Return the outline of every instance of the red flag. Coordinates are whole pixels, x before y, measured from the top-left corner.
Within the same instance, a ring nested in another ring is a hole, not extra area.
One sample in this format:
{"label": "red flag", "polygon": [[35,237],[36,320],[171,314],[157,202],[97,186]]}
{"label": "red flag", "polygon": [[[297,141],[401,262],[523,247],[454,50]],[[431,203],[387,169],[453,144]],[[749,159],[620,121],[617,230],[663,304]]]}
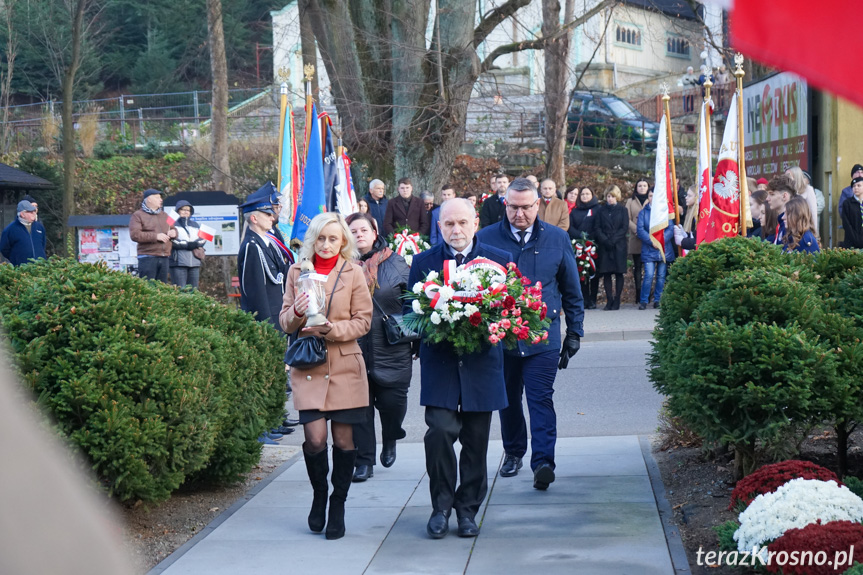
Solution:
{"label": "red flag", "polygon": [[674,213],[673,193],[675,193],[671,180],[671,174],[668,153],[666,117],[662,116],[660,123],[656,153],[655,174],[655,184],[651,204],[651,212],[649,224],[649,229],[653,246],[659,250],[664,262],[666,260],[665,247],[665,232]]}
{"label": "red flag", "polygon": [[739,231],[740,203],[740,177],[738,161],[738,148],[740,144],[738,136],[738,106],[737,99],[739,95],[735,92],[732,98],[726,121],[722,144],[718,157],[718,162],[713,181],[713,188],[711,193],[712,205],[704,241],[710,242],[714,240],[737,235]]}
{"label": "red flag", "polygon": [[173,226],[178,219],[180,218],[179,214],[174,210],[176,209],[171,209],[171,211],[167,213],[167,221],[169,226]]}
{"label": "red flag", "polygon": [[[863,76],[856,72],[860,26],[857,17],[860,4],[853,0],[821,0],[816,4],[806,0],[734,0],[730,18],[732,45],[743,53],[759,61],[777,68],[799,73],[813,85],[863,105]],[[789,31],[802,31],[789,41]]]}
{"label": "red flag", "polygon": [[207,241],[212,242],[214,238],[215,234],[215,229],[212,228],[202,223],[198,231],[198,237]]}

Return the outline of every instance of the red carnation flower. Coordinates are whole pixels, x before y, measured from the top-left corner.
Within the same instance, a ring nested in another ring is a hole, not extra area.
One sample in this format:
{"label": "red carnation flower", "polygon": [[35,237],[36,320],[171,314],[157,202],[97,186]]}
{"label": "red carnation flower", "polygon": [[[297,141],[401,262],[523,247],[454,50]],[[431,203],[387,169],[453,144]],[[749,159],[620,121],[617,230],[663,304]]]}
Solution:
{"label": "red carnation flower", "polygon": [[482,318],[481,313],[477,311],[469,317],[469,321],[471,325],[475,327],[480,325]]}
{"label": "red carnation flower", "polygon": [[512,309],[515,305],[515,300],[512,296],[508,295],[504,298],[504,304],[503,304],[506,309]]}
{"label": "red carnation flower", "polygon": [[547,314],[547,307],[545,303],[543,303],[540,315],[540,319],[541,321],[545,319]]}
{"label": "red carnation flower", "polygon": [[522,285],[526,286],[530,285],[531,282],[529,278],[525,277],[521,277],[521,281]]}
{"label": "red carnation flower", "polygon": [[530,309],[535,311],[540,309],[541,305],[540,302],[536,301],[532,301],[529,305]]}

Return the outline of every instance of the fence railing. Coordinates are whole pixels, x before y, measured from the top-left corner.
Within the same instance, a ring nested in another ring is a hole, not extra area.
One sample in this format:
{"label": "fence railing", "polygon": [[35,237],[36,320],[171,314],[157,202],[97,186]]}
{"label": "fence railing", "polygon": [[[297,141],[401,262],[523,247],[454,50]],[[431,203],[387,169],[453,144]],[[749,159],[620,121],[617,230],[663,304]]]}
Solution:
{"label": "fence railing", "polygon": [[[701,87],[694,87],[670,93],[669,111],[672,118],[676,118],[689,115],[698,114],[700,110],[699,106],[703,99],[704,95]],[[733,82],[715,85],[711,88],[711,97],[714,103],[714,114],[727,114],[727,109],[730,104],[731,97],[737,85]],[[643,115],[649,119],[659,122],[664,112],[661,95],[641,100],[632,102],[633,106]]]}

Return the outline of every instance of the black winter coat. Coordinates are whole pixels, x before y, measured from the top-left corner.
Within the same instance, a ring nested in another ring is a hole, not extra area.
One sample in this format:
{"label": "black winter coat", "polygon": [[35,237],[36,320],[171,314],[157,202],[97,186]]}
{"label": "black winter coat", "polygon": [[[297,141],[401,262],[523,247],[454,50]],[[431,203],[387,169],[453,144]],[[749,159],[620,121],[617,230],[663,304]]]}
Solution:
{"label": "black winter coat", "polygon": [[861,205],[853,196],[845,201],[840,208],[840,213],[845,236],[841,246],[846,248],[855,249],[859,249],[863,248],[863,213],[861,213]]}
{"label": "black winter coat", "polygon": [[599,207],[598,200],[595,198],[586,204],[582,204],[580,200],[570,213],[570,226],[568,232],[571,238],[577,240],[582,238],[584,232],[588,238],[594,239],[594,226]]}
{"label": "black winter coat", "polygon": [[[410,268],[401,255],[394,253],[378,266],[378,284],[373,295],[373,314],[370,331],[359,340],[369,378],[382,387],[409,388],[412,370],[411,343],[391,345],[387,342],[383,326],[383,314],[401,314],[403,303],[401,296],[407,289],[407,284]],[[379,236],[381,248],[384,244],[383,236]]]}
{"label": "black winter coat", "polygon": [[605,205],[600,207],[593,225],[593,232],[597,245],[598,260],[597,273],[601,274],[610,273],[621,274],[626,272],[627,266],[627,252],[628,244],[627,235],[629,227],[629,213],[623,205],[619,203],[613,206]]}

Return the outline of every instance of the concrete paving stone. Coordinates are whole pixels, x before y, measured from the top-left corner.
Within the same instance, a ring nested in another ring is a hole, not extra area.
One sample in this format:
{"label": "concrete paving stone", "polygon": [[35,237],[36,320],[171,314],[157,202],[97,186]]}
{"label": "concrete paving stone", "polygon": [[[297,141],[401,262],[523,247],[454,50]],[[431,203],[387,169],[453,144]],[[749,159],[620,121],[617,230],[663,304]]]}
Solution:
{"label": "concrete paving stone", "polygon": [[379,546],[380,542],[347,536],[337,541],[327,541],[323,535],[309,534],[308,541],[224,541],[207,538],[196,545],[166,570],[163,575],[234,575],[254,573],[265,574],[287,573],[300,574],[360,575],[371,560]]}
{"label": "concrete paving stone", "polygon": [[365,572],[365,575],[411,574],[458,575],[463,574],[474,544],[474,539],[456,537],[457,521],[454,515],[450,518],[450,533],[443,539],[433,540],[427,535],[426,526],[431,513],[430,504],[426,508],[408,507],[403,511],[387,538],[383,543]]}
{"label": "concrete paving stone", "polygon": [[523,540],[521,544],[510,539],[488,539],[481,533],[464,575],[499,575],[503,573],[540,573],[544,575],[673,575],[675,572],[664,542],[648,541],[641,538],[618,537],[614,538],[596,537],[559,537]]}
{"label": "concrete paving stone", "polygon": [[[430,515],[431,503],[429,485],[429,480],[426,475],[418,485],[416,490],[410,499],[405,504],[406,507],[415,507],[428,508]],[[492,492],[492,487],[494,482],[493,478],[489,478],[488,485],[488,489],[485,500],[481,507],[485,505],[489,498]]]}
{"label": "concrete paving stone", "polygon": [[520,474],[512,478],[498,478],[495,482],[489,505],[522,505],[541,504],[606,503],[633,502],[656,503],[648,476],[588,477],[558,477],[545,492],[533,489],[533,480],[531,474]]}
{"label": "concrete paving stone", "polygon": [[584,503],[562,504],[537,503],[507,506],[489,504],[484,515],[481,533],[482,538],[538,540],[563,537],[637,537],[641,540],[649,540],[665,546],[664,532],[656,510],[655,502],[616,502],[612,504],[590,504]]}
{"label": "concrete paving stone", "polygon": [[[346,506],[351,507],[400,507],[409,499],[419,483],[420,477],[411,480],[393,481],[387,481],[386,488],[382,489],[379,485],[373,485],[375,478],[363,483],[352,483],[349,491]],[[313,494],[312,489],[307,479],[303,481],[288,481],[274,482],[248,502],[244,507],[292,507],[307,508],[311,505]]]}
{"label": "concrete paving stone", "polygon": [[597,454],[612,455],[628,455],[641,457],[641,450],[637,436],[604,436],[598,437],[558,438],[556,444],[556,456],[573,455],[593,455]]}
{"label": "concrete paving stone", "polygon": [[[296,541],[304,544],[325,537],[309,530],[307,522],[308,508],[284,507],[251,507],[247,505],[235,513],[210,535],[206,540],[237,541]],[[357,539],[380,542],[386,536],[401,511],[401,507],[354,507],[346,506],[346,538]]]}
{"label": "concrete paving stone", "polygon": [[575,456],[565,455],[555,455],[555,473],[558,477],[575,476],[609,476],[632,475],[646,475],[647,471],[643,459],[636,459],[629,455],[579,455]]}

